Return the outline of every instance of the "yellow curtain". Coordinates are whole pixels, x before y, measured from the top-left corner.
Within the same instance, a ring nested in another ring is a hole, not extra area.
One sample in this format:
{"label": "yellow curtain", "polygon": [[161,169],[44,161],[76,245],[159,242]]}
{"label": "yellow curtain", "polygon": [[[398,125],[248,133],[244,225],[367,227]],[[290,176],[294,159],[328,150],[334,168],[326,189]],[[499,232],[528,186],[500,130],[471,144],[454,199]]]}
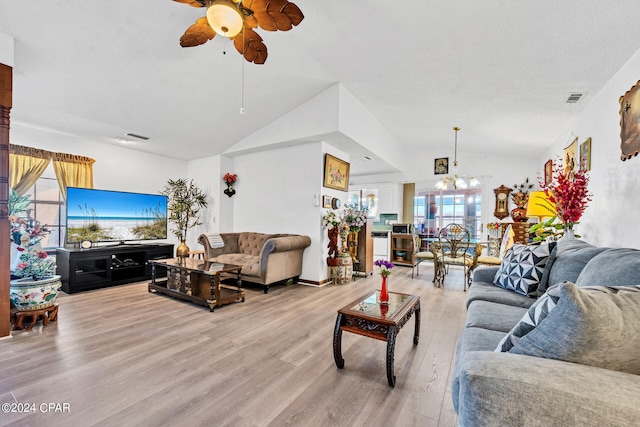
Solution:
{"label": "yellow curtain", "polygon": [[52,153],[53,164],[55,173],[60,187],[61,192],[65,201],[67,197],[66,190],[68,186],[74,187],[93,188],[93,171],[92,167],[96,160],[86,157],[60,153]]}
{"label": "yellow curtain", "polygon": [[9,185],[20,195],[24,195],[27,191],[41,176],[49,164],[52,154],[51,152],[39,149],[11,144],[9,156]]}

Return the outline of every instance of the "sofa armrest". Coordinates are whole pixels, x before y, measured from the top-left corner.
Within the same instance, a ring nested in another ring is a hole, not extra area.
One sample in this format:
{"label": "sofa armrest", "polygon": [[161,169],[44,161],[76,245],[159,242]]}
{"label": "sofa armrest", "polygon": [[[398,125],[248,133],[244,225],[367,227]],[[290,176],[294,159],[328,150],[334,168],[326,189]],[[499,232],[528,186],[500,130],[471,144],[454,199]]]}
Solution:
{"label": "sofa armrest", "polygon": [[292,251],[299,250],[303,250],[311,244],[311,240],[309,236],[295,235],[278,235],[268,239],[263,246],[260,256],[261,275],[263,280],[266,278],[269,255],[273,253]]}
{"label": "sofa armrest", "polygon": [[500,266],[486,266],[482,265],[478,267],[473,271],[473,282],[482,282],[493,283],[493,280]]}
{"label": "sofa armrest", "polygon": [[469,352],[463,355],[452,391],[458,393],[458,420],[460,426],[488,426],[507,425],[548,426],[552,425],[573,426],[620,426],[635,425],[640,418],[640,376],[626,373],[555,360],[514,354],[481,351],[483,352]]}

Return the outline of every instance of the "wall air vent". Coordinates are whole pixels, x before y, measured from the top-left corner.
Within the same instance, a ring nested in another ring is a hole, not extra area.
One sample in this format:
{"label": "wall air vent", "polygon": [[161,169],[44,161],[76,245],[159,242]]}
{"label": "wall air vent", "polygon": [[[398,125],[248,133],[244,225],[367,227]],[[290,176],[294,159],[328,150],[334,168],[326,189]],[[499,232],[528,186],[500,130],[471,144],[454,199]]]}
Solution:
{"label": "wall air vent", "polygon": [[565,102],[571,104],[576,103],[581,99],[584,94],[585,93],[571,93]]}
{"label": "wall air vent", "polygon": [[144,136],[132,133],[127,133],[126,136],[128,136],[142,140],[146,141],[150,139],[149,137]]}

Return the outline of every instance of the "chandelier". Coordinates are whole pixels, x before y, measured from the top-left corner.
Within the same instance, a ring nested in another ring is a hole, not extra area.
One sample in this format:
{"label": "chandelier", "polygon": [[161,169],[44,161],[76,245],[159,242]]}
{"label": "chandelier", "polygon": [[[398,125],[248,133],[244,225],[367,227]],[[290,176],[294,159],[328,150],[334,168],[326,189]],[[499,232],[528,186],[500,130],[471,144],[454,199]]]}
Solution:
{"label": "chandelier", "polygon": [[450,183],[454,189],[465,189],[469,186],[474,187],[481,183],[475,178],[471,177],[468,185],[464,178],[464,175],[460,176],[458,175],[457,170],[458,163],[457,158],[457,135],[460,128],[458,127],[453,127],[455,134],[454,156],[453,169],[453,176],[448,175],[440,179],[436,184],[436,188],[442,190],[447,190]]}

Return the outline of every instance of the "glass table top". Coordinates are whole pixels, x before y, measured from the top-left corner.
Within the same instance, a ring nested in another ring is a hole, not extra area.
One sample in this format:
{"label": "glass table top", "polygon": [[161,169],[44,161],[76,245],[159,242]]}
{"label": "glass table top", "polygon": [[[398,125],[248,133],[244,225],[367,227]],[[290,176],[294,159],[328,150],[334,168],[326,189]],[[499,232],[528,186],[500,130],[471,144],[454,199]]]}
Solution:
{"label": "glass table top", "polygon": [[379,304],[379,291],[376,291],[356,301],[343,309],[345,311],[356,313],[362,315],[384,319],[388,319],[392,317],[410,300],[416,299],[417,297],[413,295],[389,292],[389,304],[385,306]]}
{"label": "glass table top", "polygon": [[194,258],[173,258],[169,259],[163,259],[153,260],[149,262],[172,267],[181,268],[194,271],[198,271],[207,274],[213,275],[224,272],[233,272],[242,268],[242,266],[206,261]]}

